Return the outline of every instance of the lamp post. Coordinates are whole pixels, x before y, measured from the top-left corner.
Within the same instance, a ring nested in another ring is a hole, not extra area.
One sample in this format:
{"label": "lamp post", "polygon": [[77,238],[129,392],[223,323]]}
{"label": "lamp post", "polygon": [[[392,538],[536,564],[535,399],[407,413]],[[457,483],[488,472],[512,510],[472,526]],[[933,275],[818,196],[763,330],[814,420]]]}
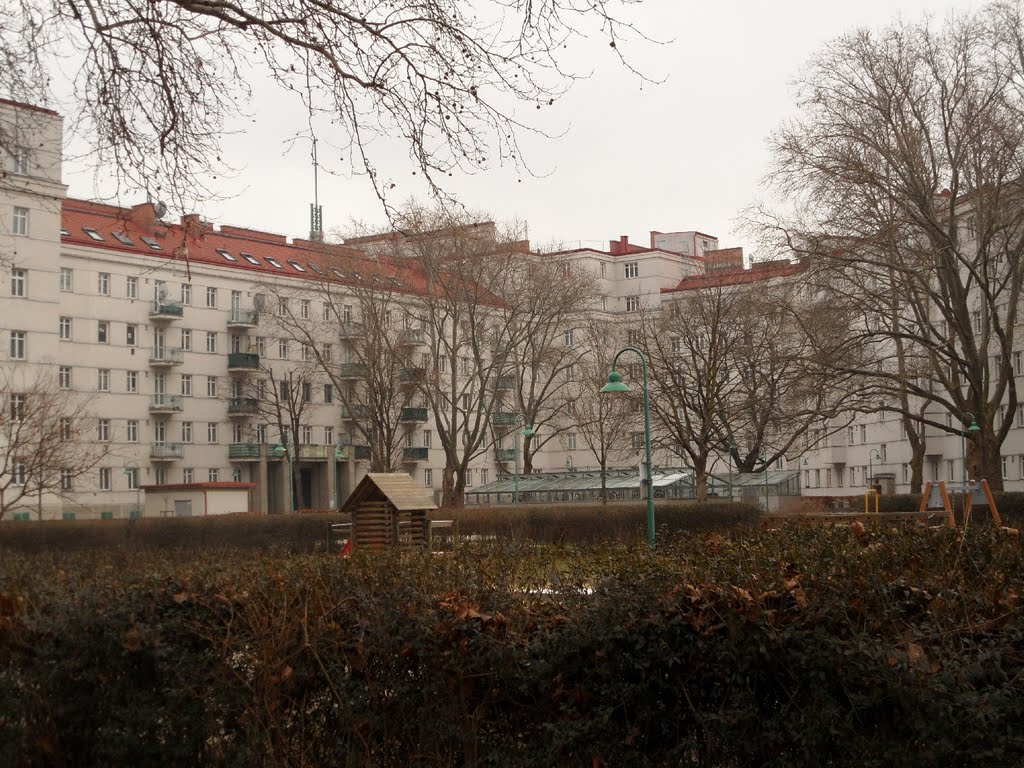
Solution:
{"label": "lamp post", "polygon": [[123,474],[134,480],[136,495],[136,506],[134,518],[141,517],[140,500],[140,484],[138,474],[139,468],[137,462],[133,461],[128,461],[124,466]]}
{"label": "lamp post", "polygon": [[621,375],[616,371],[616,364],[619,358],[624,352],[631,351],[636,353],[640,358],[642,365],[643,399],[645,426],[645,455],[647,471],[647,514],[648,544],[653,549],[656,543],[655,530],[653,475],[651,448],[651,427],[647,361],[643,352],[638,347],[628,346],[619,350],[615,355],[612,362],[612,369],[608,378],[608,383],[601,388],[600,393],[618,393],[631,391],[627,384],[623,384]]}
{"label": "lamp post", "polygon": [[965,412],[962,417],[962,423],[965,424],[970,420],[970,425],[961,431],[962,462],[963,470],[963,481],[965,485],[969,482],[969,478],[966,460],[966,435],[968,432],[972,434],[981,430],[976,422],[974,414],[969,412]]}
{"label": "lamp post", "polygon": [[[517,510],[520,501],[519,486],[519,470],[520,464],[519,441],[520,436],[518,427],[522,424],[523,418],[522,414],[517,414],[514,435],[514,503]],[[526,437],[534,435],[534,431],[531,425],[526,425],[521,434]]]}
{"label": "lamp post", "polygon": [[874,487],[873,478],[873,459],[877,459],[881,461],[881,456],[877,449],[872,449],[869,453],[869,468],[868,487]]}
{"label": "lamp post", "polygon": [[766,513],[770,511],[769,498],[768,471],[767,456],[765,451],[760,451],[759,457],[763,464],[765,488],[765,501],[766,505],[765,509]]}
{"label": "lamp post", "polygon": [[[288,450],[284,442],[275,446],[274,451],[276,457],[286,456],[287,460],[288,471],[287,480],[289,491],[289,513],[294,513],[295,509],[294,498],[294,489],[293,461],[292,452]],[[287,439],[286,434],[283,438]]]}
{"label": "lamp post", "polygon": [[730,441],[728,448],[729,482],[728,489],[729,487],[729,497],[730,503],[733,499],[733,484],[732,461],[732,453],[737,447],[734,442]]}
{"label": "lamp post", "polygon": [[338,505],[339,498],[337,480],[337,467],[336,462],[345,458],[345,451],[342,445],[339,443],[331,447],[330,462],[330,485],[332,492],[330,502],[330,507],[334,510]]}

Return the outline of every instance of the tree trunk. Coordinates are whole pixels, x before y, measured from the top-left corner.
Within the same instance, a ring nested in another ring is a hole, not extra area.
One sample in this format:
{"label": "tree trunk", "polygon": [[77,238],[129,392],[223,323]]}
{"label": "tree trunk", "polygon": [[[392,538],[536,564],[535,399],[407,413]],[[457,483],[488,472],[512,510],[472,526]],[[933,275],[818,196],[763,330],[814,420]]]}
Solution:
{"label": "tree trunk", "polygon": [[602,457],[600,464],[601,488],[601,499],[603,505],[607,505],[609,501],[608,494],[606,469],[607,471],[607,459]]}
{"label": "tree trunk", "polygon": [[694,462],[695,482],[695,493],[697,501],[702,502],[707,501],[707,460],[705,456],[699,462]]}
{"label": "tree trunk", "polygon": [[971,480],[987,480],[991,491],[1000,491],[1004,490],[1002,472],[1002,460],[999,440],[992,428],[990,422],[986,420],[981,430],[968,440],[966,445],[967,455],[968,475]]}

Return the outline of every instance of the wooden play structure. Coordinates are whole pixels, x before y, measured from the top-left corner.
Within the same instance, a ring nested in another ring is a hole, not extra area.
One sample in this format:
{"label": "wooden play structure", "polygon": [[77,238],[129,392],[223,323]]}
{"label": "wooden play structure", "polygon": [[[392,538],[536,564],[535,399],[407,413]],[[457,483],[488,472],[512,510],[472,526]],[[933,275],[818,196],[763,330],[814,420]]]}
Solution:
{"label": "wooden play structure", "polygon": [[426,548],[429,544],[429,522],[427,516],[428,511],[437,509],[429,490],[417,485],[407,473],[369,473],[359,482],[340,510],[351,515],[351,537],[354,547],[376,549],[395,546],[405,546]]}
{"label": "wooden play structure", "polygon": [[987,506],[997,527],[1002,527],[1002,521],[989,486],[986,480],[962,483],[930,482],[925,485],[919,512],[943,510],[946,514],[949,526],[956,527],[956,518],[950,494],[961,494],[963,498],[963,521],[965,525],[970,519],[972,507],[976,505]]}

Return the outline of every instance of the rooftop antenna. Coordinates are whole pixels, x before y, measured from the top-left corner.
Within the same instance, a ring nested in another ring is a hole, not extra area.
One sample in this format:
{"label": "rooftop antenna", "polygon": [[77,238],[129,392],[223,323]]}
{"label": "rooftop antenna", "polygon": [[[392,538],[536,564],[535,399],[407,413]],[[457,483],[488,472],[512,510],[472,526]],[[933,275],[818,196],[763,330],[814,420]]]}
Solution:
{"label": "rooftop antenna", "polygon": [[314,134],[312,141],[312,160],[314,180],[314,202],[310,204],[310,240],[316,242],[322,242],[323,238],[322,207],[319,203],[318,198],[318,171],[317,148],[317,140]]}

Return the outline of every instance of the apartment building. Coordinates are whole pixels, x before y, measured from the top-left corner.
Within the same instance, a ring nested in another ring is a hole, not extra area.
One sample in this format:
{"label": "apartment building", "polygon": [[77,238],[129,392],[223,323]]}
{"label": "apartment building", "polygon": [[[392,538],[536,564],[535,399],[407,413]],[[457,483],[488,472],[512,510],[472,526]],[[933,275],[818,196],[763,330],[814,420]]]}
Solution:
{"label": "apartment building", "polygon": [[[331,279],[343,291],[359,270],[331,275],[325,268],[325,247],[353,264],[364,263],[366,276],[381,268],[382,237],[361,238],[341,247],[240,227],[216,226],[192,214],[171,222],[162,206],[147,201],[128,208],[67,198],[61,175],[62,118],[56,112],[0,100],[0,133],[8,147],[0,180],[0,262],[6,278],[0,304],[5,357],[0,362],[11,375],[11,395],[38,371],[46,371],[66,391],[79,395],[89,422],[85,435],[104,451],[102,461],[89,472],[70,479],[60,494],[42,494],[8,519],[126,517],[138,509],[140,488],[173,485],[201,489],[212,484],[252,483],[251,509],[260,513],[338,505],[367,470],[368,446],[361,445],[351,421],[359,416],[345,411],[329,381],[303,392],[304,409],[297,455],[285,448],[290,438],[260,410],[254,383],[269,360],[280,371],[304,364],[308,350],[273,333],[271,296],[290,295],[311,318],[328,313],[313,285]],[[680,249],[634,246],[622,237],[605,250],[581,249],[560,255],[599,276],[607,298],[595,311],[626,314],[658,303],[663,289],[702,269],[701,257]],[[445,461],[430,413],[419,407],[409,409],[404,466],[419,483],[438,491]],[[537,456],[536,469],[588,465],[584,452],[571,440],[553,441]],[[469,485],[483,484],[512,469],[509,452],[483,451],[469,469]],[[414,300],[417,279],[396,263],[391,279]],[[346,366],[344,333],[335,342],[338,365]],[[288,478],[293,467],[299,477],[293,500]]]}

